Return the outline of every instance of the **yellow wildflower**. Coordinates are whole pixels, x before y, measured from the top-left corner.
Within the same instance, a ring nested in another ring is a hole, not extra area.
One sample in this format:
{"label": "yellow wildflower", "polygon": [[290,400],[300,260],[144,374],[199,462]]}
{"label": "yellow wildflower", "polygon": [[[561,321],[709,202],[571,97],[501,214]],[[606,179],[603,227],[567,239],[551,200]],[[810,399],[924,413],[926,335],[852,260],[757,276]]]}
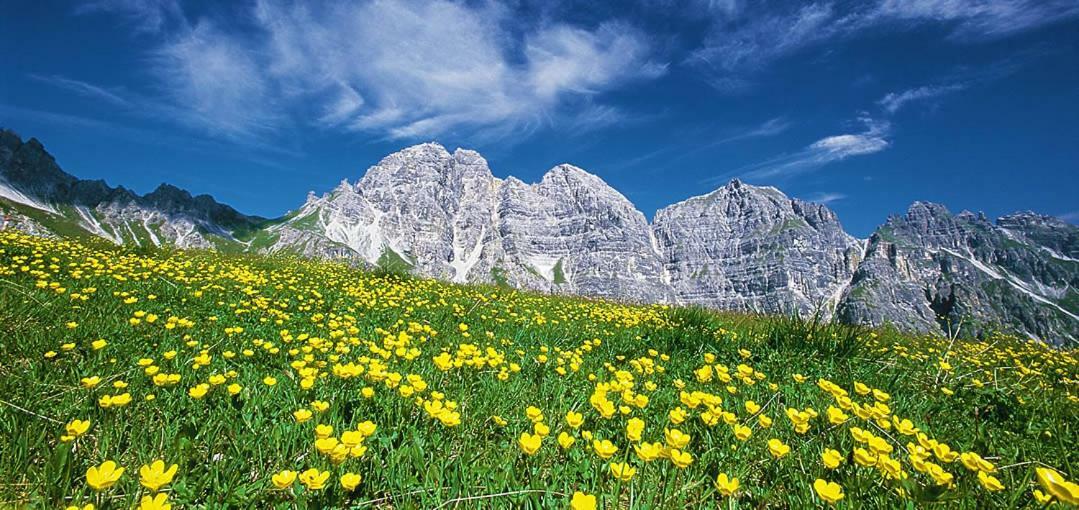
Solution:
{"label": "yellow wildflower", "polygon": [[731,478],[725,473],[720,473],[715,480],[715,486],[720,494],[726,497],[731,497],[736,493],[739,487],[740,483],[737,478]]}
{"label": "yellow wildflower", "polygon": [[822,479],[815,479],[813,486],[815,491],[820,498],[828,503],[833,505],[840,500],[844,498],[842,487],[838,484],[834,482],[829,482]]}
{"label": "yellow wildflower", "polygon": [[172,465],[166,470],[164,461],[159,459],[154,461],[149,465],[143,465],[140,469],[140,484],[151,491],[156,492],[162,487],[172,482],[178,468],[176,464]]}
{"label": "yellow wildflower", "polygon": [[321,471],[316,468],[311,468],[299,474],[299,480],[307,489],[312,491],[316,490],[320,490],[324,488],[330,476],[330,471]]}
{"label": "yellow wildflower", "polygon": [[629,480],[636,474],[636,469],[627,463],[622,463],[612,462],[609,467],[611,473],[616,478],[624,482]]}
{"label": "yellow wildflower", "polygon": [[120,478],[124,471],[124,467],[118,467],[114,461],[108,460],[97,466],[92,466],[87,470],[86,475],[87,482],[94,491],[102,491],[111,488]]}

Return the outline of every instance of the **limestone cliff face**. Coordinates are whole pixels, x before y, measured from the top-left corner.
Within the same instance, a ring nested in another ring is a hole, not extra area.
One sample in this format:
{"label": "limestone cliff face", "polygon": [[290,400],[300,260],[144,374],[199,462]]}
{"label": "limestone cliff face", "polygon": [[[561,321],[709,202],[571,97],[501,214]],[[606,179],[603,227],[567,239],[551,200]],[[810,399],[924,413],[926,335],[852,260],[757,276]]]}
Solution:
{"label": "limestone cliff face", "polygon": [[651,242],[649,226],[644,216],[623,196],[597,177],[571,165],[560,165],[550,170],[538,184],[526,185],[513,178],[503,184],[499,199],[498,227],[507,255],[517,263],[537,273],[555,288],[564,285],[567,292],[645,302],[669,302],[673,297],[663,277],[661,257]]}
{"label": "limestone cliff face", "polygon": [[[647,220],[624,197],[596,177],[568,164],[553,168],[538,184],[526,184],[512,177],[504,181],[493,176],[485,160],[476,152],[459,149],[451,154],[438,144],[422,144],[391,155],[372,167],[355,185],[345,182],[323,197],[312,197],[288,222],[270,228],[283,234],[267,251],[291,249],[311,256],[338,256],[340,247],[348,247],[353,257],[377,266],[396,262],[424,275],[460,282],[498,283],[539,290],[645,301],[669,301],[670,293],[662,279],[658,253],[650,246]],[[326,240],[320,244],[311,241],[320,237]]]}
{"label": "limestone cliff face", "polygon": [[664,260],[664,266],[678,301],[725,309],[773,313],[819,314],[830,317],[861,256],[861,243],[844,232],[834,213],[825,206],[789,198],[775,188],[750,186],[736,180],[707,195],[692,198],[658,211],[654,221],[655,238]]}

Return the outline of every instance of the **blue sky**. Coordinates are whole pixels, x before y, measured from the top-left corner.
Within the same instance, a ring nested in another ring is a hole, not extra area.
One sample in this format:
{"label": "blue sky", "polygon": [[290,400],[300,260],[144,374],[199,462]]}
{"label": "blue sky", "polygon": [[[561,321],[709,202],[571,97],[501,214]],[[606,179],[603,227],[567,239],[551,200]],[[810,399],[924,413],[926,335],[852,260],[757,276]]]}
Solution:
{"label": "blue sky", "polygon": [[101,0],[79,3],[12,0],[0,22],[0,125],[40,139],[68,172],[147,192],[163,181],[212,196],[247,213],[273,217],[302,204],[307,191],[325,192],[345,177],[354,182],[383,155],[424,140],[481,151],[496,174],[534,181],[556,163],[571,162],[601,176],[650,217],[657,208],[714,189],[732,178],[779,187],[789,195],[829,203],[851,234],[865,236],[889,214],[901,212],[914,200],[939,201],[954,211],[969,209],[996,216],[1026,208],[1079,221],[1079,0],[903,0],[780,2],[758,0],[573,2],[324,1],[313,5],[286,1],[184,2],[169,0]]}

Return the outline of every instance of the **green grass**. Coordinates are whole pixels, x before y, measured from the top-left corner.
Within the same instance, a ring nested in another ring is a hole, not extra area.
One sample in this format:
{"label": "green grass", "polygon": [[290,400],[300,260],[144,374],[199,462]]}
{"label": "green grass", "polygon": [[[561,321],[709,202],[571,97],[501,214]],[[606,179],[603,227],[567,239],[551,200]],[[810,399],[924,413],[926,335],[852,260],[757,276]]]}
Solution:
{"label": "green grass", "polygon": [[[95,501],[99,508],[129,508],[150,492],[138,484],[139,467],[160,458],[179,467],[165,491],[175,508],[439,508],[566,508],[575,490],[597,496],[603,508],[808,508],[824,505],[811,487],[816,478],[838,482],[846,495],[839,507],[908,508],[932,505],[951,508],[1035,507],[1033,467],[1047,464],[1074,481],[1078,462],[1075,352],[999,336],[980,342],[913,336],[789,317],[763,317],[666,306],[633,306],[594,300],[537,295],[493,286],[459,286],[387,272],[364,272],[340,263],[200,251],[130,249],[76,241],[51,241],[3,231],[0,235],[0,487],[1,507],[56,508]],[[914,469],[904,449],[914,438],[852,415],[841,426],[828,423],[826,409],[839,403],[817,381],[830,380],[867,407],[880,397],[855,393],[856,381],[889,394],[888,410],[960,452],[975,451],[992,462],[1004,490],[989,493],[960,462],[941,463],[956,479],[947,490]],[[630,417],[644,420],[644,441],[664,441],[664,427],[676,427],[693,437],[686,449],[695,460],[683,470],[664,458],[645,463],[635,455],[624,430]],[[332,425],[335,438],[368,419],[378,425],[363,456],[336,464],[315,449],[315,424]],[[893,447],[907,479],[886,480],[877,469],[852,462],[854,426],[868,430]],[[273,490],[273,473],[312,468],[332,473],[326,490]],[[629,482],[618,482],[584,439],[584,430],[619,447],[612,460],[630,462],[638,471]],[[738,441],[727,424],[709,425],[702,416],[709,403],[690,408],[686,398],[721,398],[712,405],[753,430],[748,441]],[[534,455],[522,453],[517,438],[534,427],[525,413],[530,405],[542,410],[551,432]],[[85,472],[109,459],[127,469],[115,486],[98,494],[88,487]],[[719,495],[712,482],[720,472],[739,478],[742,487],[732,500]],[[180,374],[178,385],[157,387],[138,360],[146,358],[163,373]],[[608,400],[628,411],[605,419],[589,400],[603,386]],[[75,418],[91,420],[89,432],[71,442],[63,442],[64,425]],[[804,434],[793,429],[786,408],[817,411]],[[292,416],[318,399],[330,407],[303,424]],[[845,463],[831,471],[820,462],[824,447],[841,451]],[[348,494],[336,481],[346,471],[364,476],[359,488]],[[133,399],[126,407],[102,408],[99,398],[127,392]],[[773,437],[791,446],[790,455],[775,461],[766,446]],[[214,376],[226,378],[199,400],[188,393]],[[775,422],[765,429],[744,404],[751,399]],[[428,409],[434,400],[453,403],[459,419]],[[724,382],[714,366],[757,374]],[[574,430],[563,418],[570,409],[584,414],[584,425]],[[567,451],[554,440],[563,431],[577,439]],[[672,424],[669,412],[679,407],[688,415],[682,424]],[[101,377],[95,388],[81,387],[82,377]],[[646,394],[646,406],[625,403]],[[234,397],[225,389],[233,383],[242,387]]]}
{"label": "green grass", "polygon": [[[90,233],[75,223],[68,220],[63,216],[20,204],[1,199],[0,202],[5,208],[27,217],[37,222],[42,226],[59,236],[71,238],[86,238],[93,237]],[[71,206],[61,206],[61,212],[66,214],[70,217],[77,217],[77,214]]]}
{"label": "green grass", "polygon": [[261,236],[266,236],[266,228],[283,223],[292,218],[295,213],[290,214],[277,218],[270,219],[254,218],[249,221],[233,226],[232,235],[235,239],[241,242],[245,242],[257,240]]}
{"label": "green grass", "polygon": [[275,233],[271,233],[265,230],[260,230],[251,238],[248,249],[253,252],[257,252],[262,249],[271,248],[280,239],[280,235]]}
{"label": "green grass", "polygon": [[1073,289],[1069,289],[1066,295],[1058,303],[1062,308],[1075,314],[1079,314],[1079,291]]}
{"label": "green grass", "polygon": [[392,273],[407,274],[413,268],[413,264],[399,254],[388,246],[384,246],[381,255],[377,261],[377,265],[381,270]]}
{"label": "green grass", "polygon": [[553,283],[558,284],[565,284],[567,280],[563,270],[563,260],[564,259],[560,258],[553,267],[552,271],[553,277]]}
{"label": "green grass", "polygon": [[492,280],[494,281],[496,286],[504,288],[508,288],[512,287],[508,282],[505,269],[497,266],[491,268],[490,272]]}
{"label": "green grass", "polygon": [[291,221],[289,225],[298,230],[305,230],[312,231],[316,229],[319,221],[319,213],[315,212]]}
{"label": "green grass", "polygon": [[790,230],[794,230],[802,228],[807,228],[808,224],[800,218],[789,218],[782,223],[774,226],[769,233],[768,236],[774,236],[777,234]]}

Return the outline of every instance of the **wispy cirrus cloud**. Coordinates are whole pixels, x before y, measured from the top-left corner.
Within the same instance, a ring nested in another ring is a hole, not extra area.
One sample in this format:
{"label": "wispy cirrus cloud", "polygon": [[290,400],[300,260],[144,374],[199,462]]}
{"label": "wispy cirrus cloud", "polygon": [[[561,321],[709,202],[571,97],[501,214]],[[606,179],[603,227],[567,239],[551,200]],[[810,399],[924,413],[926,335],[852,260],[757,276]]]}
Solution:
{"label": "wispy cirrus cloud", "polygon": [[127,107],[131,106],[131,101],[123,96],[121,92],[115,92],[103,87],[57,75],[48,75],[28,74],[30,78],[46,84],[70,91],[88,98],[100,100],[115,106]]}
{"label": "wispy cirrus cloud", "polygon": [[210,134],[239,139],[256,138],[283,125],[288,117],[274,93],[274,86],[264,75],[264,64],[245,42],[230,33],[229,29],[209,20],[202,20],[176,37],[157,47],[150,53],[151,65],[149,69],[158,79],[164,94],[160,99],[171,109],[175,120],[190,127],[206,129]]}
{"label": "wispy cirrus cloud", "polygon": [[846,40],[871,32],[904,30],[922,26],[940,26],[948,30],[952,40],[967,43],[997,39],[1069,19],[1079,17],[1079,4],[1073,0],[879,0],[872,2],[851,2],[821,1],[786,5],[769,2],[746,4],[733,17],[727,12],[715,13],[713,25],[700,47],[693,52],[688,60],[704,70],[709,81],[723,91],[740,92],[751,86],[753,74],[780,59],[829,41]]}
{"label": "wispy cirrus cloud", "polygon": [[[661,148],[621,161],[615,162],[609,165],[614,168],[631,168],[656,159],[662,156],[666,157],[665,161],[660,165],[653,168],[654,172],[666,169],[690,156],[718,146],[740,141],[777,136],[787,131],[794,124],[785,117],[781,116],[768,119],[755,126],[744,126],[732,134],[729,132],[717,138],[710,130],[700,130],[692,136],[693,142],[681,144],[666,144]],[[700,137],[707,137],[701,142]]]}
{"label": "wispy cirrus cloud", "polygon": [[825,205],[828,205],[838,201],[846,199],[848,196],[845,194],[837,192],[815,192],[817,193],[812,193],[804,197],[804,200]]}
{"label": "wispy cirrus cloud", "polygon": [[783,155],[739,168],[731,172],[706,179],[702,182],[712,184],[725,181],[733,176],[753,180],[772,180],[788,178],[815,170],[828,164],[848,159],[852,157],[873,154],[887,149],[891,144],[888,138],[892,128],[889,122],[874,119],[864,115],[858,119],[865,129],[858,133],[848,133],[824,137],[795,152]]}
{"label": "wispy cirrus cloud", "polygon": [[1079,4],[1071,0],[882,0],[865,15],[864,25],[897,22],[933,22],[951,26],[953,38],[964,40],[981,40],[998,38],[1079,16]]}
{"label": "wispy cirrus cloud", "polygon": [[933,103],[946,96],[967,90],[982,84],[1004,78],[1015,73],[1022,67],[1022,63],[1045,56],[1045,51],[1036,49],[1017,52],[986,65],[977,68],[961,67],[949,73],[934,84],[924,85],[888,93],[876,102],[887,114],[895,114],[910,103],[925,102]]}
{"label": "wispy cirrus cloud", "polygon": [[785,132],[792,126],[792,122],[785,117],[775,117],[767,120],[757,126],[740,133],[725,137],[719,139],[709,145],[717,145],[742,140],[756,138],[776,136]]}
{"label": "wispy cirrus cloud", "polygon": [[897,92],[888,93],[877,102],[884,110],[893,115],[907,104],[913,102],[930,100],[965,89],[966,85],[957,83],[956,84],[923,86]]}
{"label": "wispy cirrus cloud", "polygon": [[34,122],[87,129],[102,130],[110,133],[119,126],[103,120],[80,116],[4,104],[0,103],[0,113],[6,117],[27,120]]}
{"label": "wispy cirrus cloud", "polygon": [[[255,162],[265,167],[289,169],[275,158],[265,156],[266,153],[278,156],[297,156],[301,154],[281,146],[251,147],[242,147],[238,149],[234,145],[211,139],[197,138],[151,128],[133,127],[120,122],[87,116],[17,106],[0,103],[0,117],[14,119],[31,124],[40,124],[82,131],[94,131],[106,137],[176,150],[177,149],[198,151]],[[254,151],[248,149],[260,149]]]}
{"label": "wispy cirrus cloud", "polygon": [[75,10],[76,14],[83,14],[99,12],[115,13],[123,18],[132,28],[138,32],[152,33],[161,31],[176,23],[187,24],[179,0],[92,0],[81,4]]}
{"label": "wispy cirrus cloud", "polygon": [[[180,124],[195,128],[203,132],[198,138],[206,134],[219,134],[228,126],[221,123],[222,117],[202,116],[199,111],[178,106],[166,98],[138,94],[123,88],[109,88],[62,76],[46,76],[31,74],[29,78],[111,106],[124,115],[152,121],[156,124]],[[298,155],[298,151],[287,144],[273,143],[263,140],[244,130],[236,130],[224,138],[250,149],[256,149],[277,154]],[[36,110],[23,109],[24,117],[57,125],[93,127],[91,122],[105,122],[88,117]],[[144,142],[155,138],[147,135],[148,131],[135,128],[124,130],[114,122],[108,122],[109,129],[121,133],[126,133],[128,139]]]}
{"label": "wispy cirrus cloud", "polygon": [[703,45],[691,54],[690,61],[705,64],[728,74],[754,70],[812,43],[832,37],[841,30],[835,8],[829,3],[810,3],[790,11],[766,12],[735,22],[724,21],[718,24],[705,39]]}
{"label": "wispy cirrus cloud", "polygon": [[108,0],[79,11],[111,11],[138,22],[141,33],[151,33],[150,68],[164,94],[162,99],[177,110],[180,122],[231,138],[260,137],[264,134],[298,126],[372,133],[389,139],[421,138],[459,131],[503,135],[561,123],[578,127],[605,123],[623,114],[596,99],[603,93],[634,80],[653,79],[666,73],[666,64],[655,59],[647,37],[632,26],[612,21],[586,28],[562,22],[520,23],[498,4],[468,4],[439,0],[374,0],[363,2],[334,1],[312,4],[282,0],[257,0],[244,20],[215,16],[188,22],[174,2],[141,0]]}

